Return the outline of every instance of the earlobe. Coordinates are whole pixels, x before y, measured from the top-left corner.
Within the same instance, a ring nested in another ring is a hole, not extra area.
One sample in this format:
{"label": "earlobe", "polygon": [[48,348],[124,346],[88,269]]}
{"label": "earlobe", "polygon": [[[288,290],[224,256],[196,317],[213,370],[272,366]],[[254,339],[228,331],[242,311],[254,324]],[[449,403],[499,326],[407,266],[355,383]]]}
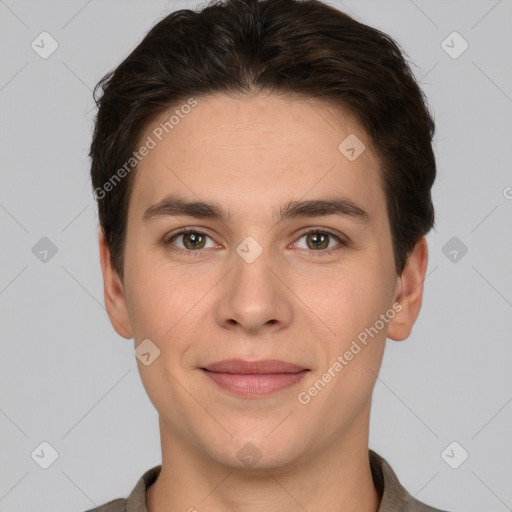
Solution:
{"label": "earlobe", "polygon": [[128,339],[132,338],[133,334],[125,298],[124,289],[123,285],[111,262],[111,253],[105,238],[103,228],[100,228],[98,236],[99,249],[100,253],[100,260],[103,277],[104,289],[104,301],[107,312],[112,325],[118,334],[122,337]]}
{"label": "earlobe", "polygon": [[394,302],[400,304],[401,309],[389,324],[387,337],[396,341],[402,341],[409,337],[415,322],[419,314],[421,308],[423,293],[423,287],[428,261],[428,250],[426,238],[423,236],[417,243],[411,254],[409,256],[405,267],[399,279],[400,286],[398,286]]}

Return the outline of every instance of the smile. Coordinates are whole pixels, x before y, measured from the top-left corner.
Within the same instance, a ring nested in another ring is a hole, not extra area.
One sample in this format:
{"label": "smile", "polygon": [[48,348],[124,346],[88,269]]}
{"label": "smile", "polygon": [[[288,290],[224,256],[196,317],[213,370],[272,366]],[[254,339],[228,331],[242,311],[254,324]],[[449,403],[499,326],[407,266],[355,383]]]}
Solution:
{"label": "smile", "polygon": [[247,361],[237,359],[216,362],[201,369],[205,375],[221,388],[243,397],[247,398],[264,396],[272,394],[289,387],[301,380],[310,370],[293,364],[277,360]]}

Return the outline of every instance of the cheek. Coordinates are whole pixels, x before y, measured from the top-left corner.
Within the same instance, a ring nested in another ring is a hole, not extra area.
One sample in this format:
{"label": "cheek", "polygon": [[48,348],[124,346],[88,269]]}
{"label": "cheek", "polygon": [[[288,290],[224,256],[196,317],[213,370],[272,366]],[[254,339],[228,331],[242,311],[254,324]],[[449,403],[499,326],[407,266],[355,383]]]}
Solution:
{"label": "cheek", "polygon": [[214,321],[212,316],[214,308],[212,301],[215,291],[215,287],[222,276],[222,272],[211,270],[196,271],[193,265],[181,264],[171,264],[164,259],[145,253],[133,255],[125,270],[128,284],[127,302],[136,346],[145,339],[149,339],[160,349],[159,366],[164,366],[173,373],[182,371],[182,367],[194,366],[189,359],[189,353],[196,353],[203,334],[209,331]]}
{"label": "cheek", "polygon": [[197,282],[193,280],[182,280],[179,269],[168,268],[162,260],[158,261],[141,251],[129,253],[128,244],[126,253],[131,255],[126,258],[125,272],[127,287],[126,299],[134,333],[135,340],[140,341],[145,338],[154,339],[158,345],[165,336],[179,321],[192,306],[194,298],[201,290]]}
{"label": "cheek", "polygon": [[204,288],[188,281],[184,287],[180,279],[167,280],[165,275],[160,275],[156,278],[149,278],[144,281],[144,274],[140,273],[133,285],[129,301],[130,315],[134,332],[134,336],[136,340],[147,338],[154,339],[157,344],[162,343],[172,335],[188,317],[193,314],[193,307],[204,293]]}
{"label": "cheek", "polygon": [[318,270],[312,278],[301,277],[302,285],[302,291],[298,293],[306,302],[315,316],[322,320],[332,335],[328,337],[339,348],[356,336],[361,330],[374,324],[380,314],[385,312],[390,306],[391,289],[391,280],[387,278],[389,271],[384,272],[379,265],[368,265],[364,267],[360,264],[350,265],[345,267]]}
{"label": "cheek", "polygon": [[350,421],[350,416],[355,416],[367,402],[370,396],[380,367],[385,346],[387,323],[381,324],[380,316],[390,308],[388,279],[379,272],[360,269],[335,275],[327,282],[316,283],[322,286],[304,288],[303,293],[309,293],[310,307],[325,323],[334,334],[328,333],[317,346],[318,365],[315,373],[308,382],[301,388],[303,400],[311,400],[311,409],[306,407],[307,411],[329,410],[333,412],[325,420],[325,430],[337,429],[339,425]]}

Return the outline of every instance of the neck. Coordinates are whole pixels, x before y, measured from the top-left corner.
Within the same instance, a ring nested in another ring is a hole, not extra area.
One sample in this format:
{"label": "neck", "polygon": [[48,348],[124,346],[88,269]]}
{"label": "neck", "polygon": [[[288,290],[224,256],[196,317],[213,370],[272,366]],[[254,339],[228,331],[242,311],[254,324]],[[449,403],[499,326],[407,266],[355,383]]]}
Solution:
{"label": "neck", "polygon": [[168,510],[223,512],[297,511],[348,512],[377,512],[381,500],[374,486],[368,458],[368,421],[365,422],[366,429],[357,424],[337,438],[328,440],[323,447],[285,467],[245,471],[223,466],[205,455],[189,449],[182,439],[176,438],[160,418],[160,426],[162,446],[162,468],[158,479],[147,491],[146,500],[148,512],[163,512]]}

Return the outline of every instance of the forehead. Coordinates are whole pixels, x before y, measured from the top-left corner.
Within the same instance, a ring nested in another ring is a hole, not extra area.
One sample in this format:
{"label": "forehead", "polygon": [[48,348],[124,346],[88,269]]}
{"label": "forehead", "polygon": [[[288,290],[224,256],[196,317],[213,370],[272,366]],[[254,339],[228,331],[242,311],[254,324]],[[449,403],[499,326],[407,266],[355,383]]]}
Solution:
{"label": "forehead", "polygon": [[227,203],[232,211],[261,210],[262,201],[277,208],[284,200],[311,199],[337,193],[365,206],[366,211],[376,214],[383,213],[385,201],[382,189],[378,162],[366,133],[351,113],[338,106],[304,97],[261,94],[235,98],[219,94],[198,98],[194,108],[184,108],[190,101],[175,105],[153,119],[145,128],[139,140],[138,148],[151,139],[153,147],[138,165],[134,178],[134,194],[129,203],[140,217],[142,209],[158,202],[167,194],[178,192],[193,199],[211,199]]}

